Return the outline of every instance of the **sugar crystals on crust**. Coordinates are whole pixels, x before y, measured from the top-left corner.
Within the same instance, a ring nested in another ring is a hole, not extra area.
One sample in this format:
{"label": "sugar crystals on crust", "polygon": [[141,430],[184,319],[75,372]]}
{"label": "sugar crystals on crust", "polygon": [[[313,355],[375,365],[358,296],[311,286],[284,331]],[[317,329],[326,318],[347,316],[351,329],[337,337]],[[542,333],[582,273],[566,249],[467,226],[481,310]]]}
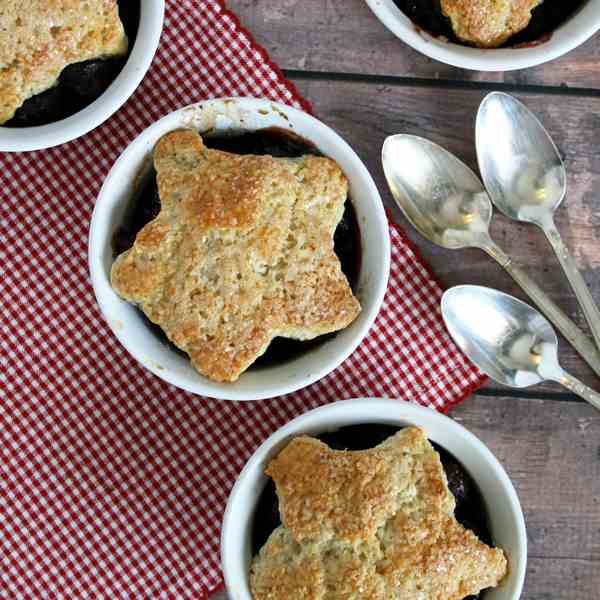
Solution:
{"label": "sugar crystals on crust", "polygon": [[501,45],[512,36],[527,27],[531,18],[531,11],[544,0],[441,0],[441,8],[444,15],[450,18],[454,32],[460,40],[484,48],[493,48]]}
{"label": "sugar crystals on crust", "polygon": [[369,450],[344,452],[332,450],[324,443],[314,438],[304,436],[295,439],[270,462],[266,472],[276,483],[282,521],[298,541],[306,539],[336,539],[354,543],[373,537],[381,526],[402,508],[408,519],[404,526],[418,528],[433,515],[452,512],[455,502],[446,485],[446,478],[437,455],[420,429],[409,428],[390,438],[375,448]]}
{"label": "sugar crystals on crust", "polygon": [[50,88],[55,85],[61,72],[67,65],[91,59],[123,55],[127,52],[128,42],[118,11],[117,0],[1,0],[0,5],[0,113],[0,124],[10,120],[25,100]]}
{"label": "sugar crystals on crust", "polygon": [[305,156],[295,159],[233,154],[206,148],[200,135],[193,130],[179,130],[165,135],[156,145],[154,155],[162,212],[139,232],[133,247],[116,259],[110,277],[117,294],[138,305],[151,320],[160,326],[174,344],[189,354],[196,370],[216,381],[235,381],[266,349],[274,336],[308,339],[347,327],[361,311],[334,251],[333,235],[343,213],[348,187],[347,180],[336,163],[328,158]]}

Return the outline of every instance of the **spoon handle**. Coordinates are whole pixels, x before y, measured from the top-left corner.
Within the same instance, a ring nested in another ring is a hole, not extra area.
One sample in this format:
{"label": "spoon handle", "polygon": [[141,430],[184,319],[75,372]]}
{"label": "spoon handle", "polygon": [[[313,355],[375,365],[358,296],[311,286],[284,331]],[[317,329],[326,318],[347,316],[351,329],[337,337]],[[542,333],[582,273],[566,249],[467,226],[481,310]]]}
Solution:
{"label": "spoon handle", "polygon": [[575,349],[596,374],[600,376],[600,352],[583,332],[577,326],[546,294],[524,271],[512,263],[511,259],[494,242],[485,245],[484,250],[502,266],[555,326]]}
{"label": "spoon handle", "polygon": [[583,311],[585,317],[588,323],[597,347],[600,348],[600,313],[584,280],[580,272],[574,259],[567,248],[554,224],[544,227],[544,232],[555,252]]}
{"label": "spoon handle", "polygon": [[562,385],[578,396],[585,400],[597,409],[600,410],[600,394],[595,391],[583,383],[573,376],[561,369],[559,373],[555,376],[550,378]]}

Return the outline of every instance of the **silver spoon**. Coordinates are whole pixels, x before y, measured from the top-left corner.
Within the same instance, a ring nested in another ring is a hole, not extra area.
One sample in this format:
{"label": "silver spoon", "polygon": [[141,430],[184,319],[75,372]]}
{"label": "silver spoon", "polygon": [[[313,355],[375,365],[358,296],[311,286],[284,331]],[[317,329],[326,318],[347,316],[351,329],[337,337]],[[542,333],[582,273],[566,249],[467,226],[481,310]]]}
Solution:
{"label": "silver spoon", "polygon": [[482,178],[494,205],[510,218],[523,222],[533,223],[542,229],[553,248],[580,304],[598,348],[600,348],[600,313],[580,272],[575,261],[565,245],[554,223],[553,215],[565,196],[566,190],[566,171],[558,150],[548,133],[529,109],[510,95],[494,91],[484,99],[478,111],[476,126],[476,140],[478,160]]}
{"label": "silver spoon", "polygon": [[472,170],[453,155],[434,143],[420,137],[402,134],[388,137],[383,145],[382,158],[384,171],[394,199],[408,219],[423,236],[434,243],[445,248],[454,249],[473,247],[482,249],[502,266],[541,309],[596,373],[600,376],[600,352],[575,324],[541,289],[527,274],[513,264],[510,258],[492,240],[489,233],[489,225],[492,214],[492,205],[482,183]]}
{"label": "silver spoon", "polygon": [[600,410],[600,395],[561,368],[557,356],[558,340],[550,323],[537,311],[525,303],[509,295],[486,287],[470,285],[462,285],[451,288],[443,294],[441,305],[444,321],[451,335],[458,345],[479,369],[498,382],[513,387],[526,387],[550,380],[559,383]]}

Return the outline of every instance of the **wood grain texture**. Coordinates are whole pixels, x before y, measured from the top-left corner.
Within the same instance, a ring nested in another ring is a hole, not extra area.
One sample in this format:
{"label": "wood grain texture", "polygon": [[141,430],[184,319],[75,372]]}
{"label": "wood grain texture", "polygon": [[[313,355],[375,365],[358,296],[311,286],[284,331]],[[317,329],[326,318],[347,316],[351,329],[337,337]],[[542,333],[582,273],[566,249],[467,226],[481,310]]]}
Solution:
{"label": "wood grain texture", "polygon": [[[528,300],[503,270],[479,250],[448,251],[437,247],[421,238],[396,208],[385,182],[380,162],[381,147],[386,136],[401,132],[424,136],[442,145],[476,169],[474,141],[474,121],[477,108],[486,92],[480,91],[402,85],[392,86],[376,85],[358,82],[294,79],[303,95],[311,101],[318,117],[338,131],[354,148],[365,162],[376,181],[385,204],[434,269],[442,284],[446,286],[469,283],[491,286]],[[533,109],[550,131],[564,156],[569,178],[568,196],[556,216],[557,225],[577,260],[594,297],[600,300],[600,156],[597,139],[600,128],[600,98],[557,97],[537,94],[516,94],[520,99]],[[587,324],[553,253],[542,232],[533,226],[517,223],[496,212],[492,224],[492,236],[586,332]],[[600,381],[569,346],[561,339],[560,354],[563,367],[599,390]],[[552,383],[544,389],[558,392],[562,389]]]}
{"label": "wood grain texture", "polygon": [[381,24],[363,0],[229,0],[229,4],[281,68],[325,72],[360,73],[451,80],[500,82],[516,84],[565,86],[600,89],[600,37],[596,36],[567,55],[551,63],[530,69],[503,73],[485,73],[462,70],[432,60],[417,52],[397,38]]}
{"label": "wood grain texture", "polygon": [[451,411],[450,416],[474,433],[488,446],[505,468],[517,491],[525,514],[528,536],[529,563],[523,600],[590,600],[597,597],[600,589],[600,418],[594,408],[578,403],[536,399],[526,400],[500,396],[487,398],[477,394]]}
{"label": "wood grain texture", "polygon": [[528,570],[523,594],[521,600],[591,600],[597,598],[600,585],[598,577],[600,567],[597,561],[572,560],[567,558],[549,559],[540,559],[536,557],[529,557]]}

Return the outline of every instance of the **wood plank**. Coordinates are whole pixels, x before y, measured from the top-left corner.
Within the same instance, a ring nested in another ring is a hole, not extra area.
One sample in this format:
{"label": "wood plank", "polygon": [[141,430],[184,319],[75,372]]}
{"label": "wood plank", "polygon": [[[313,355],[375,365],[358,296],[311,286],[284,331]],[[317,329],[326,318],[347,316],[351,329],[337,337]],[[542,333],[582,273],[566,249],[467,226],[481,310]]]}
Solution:
{"label": "wood plank", "polygon": [[379,22],[363,0],[242,0],[230,0],[229,4],[281,68],[326,72],[360,73],[454,80],[503,82],[513,84],[566,86],[600,89],[600,36],[595,37],[565,56],[548,64],[526,70],[501,73],[481,73],[454,68],[432,60],[417,52],[397,38]]}
{"label": "wood plank", "polygon": [[[523,293],[501,269],[479,250],[448,251],[439,248],[421,238],[399,213],[386,186],[380,163],[381,146],[387,135],[401,132],[421,135],[441,144],[476,168],[473,134],[475,113],[485,92],[406,86],[388,86],[354,82],[295,79],[302,94],[312,102],[317,115],[346,139],[364,160],[375,179],[385,203],[434,269],[443,284],[449,286],[465,283],[488,285],[526,299]],[[556,215],[557,226],[575,255],[595,298],[600,299],[600,155],[597,148],[597,139],[600,134],[600,99],[531,94],[519,94],[519,98],[534,109],[554,137],[564,156],[569,177],[569,189],[566,201]],[[497,212],[493,222],[493,237],[586,332],[586,323],[570,288],[544,236],[537,228],[511,221]],[[600,381],[566,343],[561,341],[560,355],[564,367],[600,390]],[[553,384],[546,388],[556,392],[562,389]]]}
{"label": "wood plank", "polygon": [[515,486],[525,514],[528,534],[529,558],[526,585],[522,600],[589,600],[597,597],[600,583],[600,418],[594,409],[584,404],[543,400],[527,400],[504,397],[488,398],[476,394],[450,412],[450,416],[478,436],[491,450],[503,465]]}
{"label": "wood plank", "polygon": [[600,567],[597,561],[588,561],[565,559],[541,559],[533,557],[529,559],[527,576],[521,600],[590,600],[598,597],[598,591],[600,587],[600,580],[598,575]]}

